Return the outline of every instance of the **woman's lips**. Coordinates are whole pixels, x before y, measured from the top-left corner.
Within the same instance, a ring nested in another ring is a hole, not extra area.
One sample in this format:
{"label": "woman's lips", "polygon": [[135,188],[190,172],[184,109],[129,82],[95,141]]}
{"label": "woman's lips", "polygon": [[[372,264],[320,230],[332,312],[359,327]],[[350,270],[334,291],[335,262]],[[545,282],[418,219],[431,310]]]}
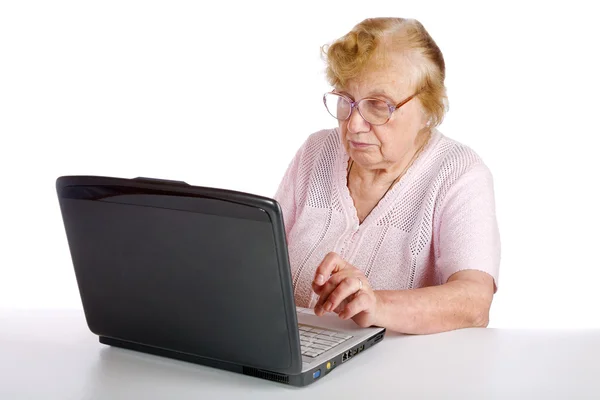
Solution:
{"label": "woman's lips", "polygon": [[368,147],[372,145],[368,143],[363,143],[359,142],[349,141],[349,142],[352,147],[360,149]]}

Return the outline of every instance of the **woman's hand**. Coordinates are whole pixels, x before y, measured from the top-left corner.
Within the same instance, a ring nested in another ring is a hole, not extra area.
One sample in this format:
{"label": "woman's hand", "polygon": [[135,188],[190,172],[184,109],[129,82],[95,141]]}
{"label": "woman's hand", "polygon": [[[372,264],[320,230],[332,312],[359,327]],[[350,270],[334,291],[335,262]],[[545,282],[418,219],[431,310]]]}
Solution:
{"label": "woman's hand", "polygon": [[328,312],[335,312],[344,320],[351,318],[361,327],[368,327],[374,325],[380,300],[376,292],[372,290],[365,275],[355,267],[348,263],[335,253],[328,253],[316,271],[312,287],[316,294],[320,296],[314,310],[316,315],[321,316]]}

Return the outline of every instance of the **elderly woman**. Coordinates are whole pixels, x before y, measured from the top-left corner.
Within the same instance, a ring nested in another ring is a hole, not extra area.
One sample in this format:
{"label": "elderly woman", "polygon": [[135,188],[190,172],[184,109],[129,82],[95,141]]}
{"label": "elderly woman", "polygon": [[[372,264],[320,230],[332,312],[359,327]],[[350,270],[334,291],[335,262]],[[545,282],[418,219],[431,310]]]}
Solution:
{"label": "elderly woman", "polygon": [[338,121],[339,127],[311,134],[293,158],[275,196],[282,208],[288,241],[296,305],[313,308],[318,316],[333,312],[343,319],[352,319],[361,327],[374,325],[400,332],[418,334],[433,333],[467,327],[487,327],[492,299],[497,288],[500,254],[500,246],[491,173],[479,156],[470,148],[447,137],[437,130],[446,110],[445,67],[442,53],[419,21],[396,18],[376,18],[363,21],[326,49],[327,77],[333,89],[323,97],[325,108]]}

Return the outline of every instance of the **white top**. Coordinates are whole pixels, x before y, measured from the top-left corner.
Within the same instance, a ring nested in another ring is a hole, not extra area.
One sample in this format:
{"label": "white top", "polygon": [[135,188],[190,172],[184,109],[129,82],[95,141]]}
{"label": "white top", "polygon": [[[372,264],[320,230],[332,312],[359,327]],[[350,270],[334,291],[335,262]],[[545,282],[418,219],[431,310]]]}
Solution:
{"label": "white top", "polygon": [[78,311],[20,311],[0,310],[0,399],[12,400],[29,399],[112,399],[195,399],[311,399],[372,398],[378,395],[409,399],[598,399],[600,391],[600,331],[563,330],[559,331],[529,331],[486,329],[469,329],[424,336],[410,336],[390,334],[378,345],[360,354],[308,387],[298,388],[203,366],[101,345],[87,327],[82,313]]}

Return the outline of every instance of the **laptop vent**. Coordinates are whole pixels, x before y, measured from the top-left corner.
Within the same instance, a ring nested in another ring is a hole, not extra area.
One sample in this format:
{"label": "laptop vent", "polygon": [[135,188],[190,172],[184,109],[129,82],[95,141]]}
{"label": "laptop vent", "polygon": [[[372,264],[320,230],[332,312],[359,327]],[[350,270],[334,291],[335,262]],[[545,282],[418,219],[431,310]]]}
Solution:
{"label": "laptop vent", "polygon": [[247,367],[243,367],[243,374],[269,380],[287,384],[289,383],[289,377],[285,375],[264,371],[258,369]]}

